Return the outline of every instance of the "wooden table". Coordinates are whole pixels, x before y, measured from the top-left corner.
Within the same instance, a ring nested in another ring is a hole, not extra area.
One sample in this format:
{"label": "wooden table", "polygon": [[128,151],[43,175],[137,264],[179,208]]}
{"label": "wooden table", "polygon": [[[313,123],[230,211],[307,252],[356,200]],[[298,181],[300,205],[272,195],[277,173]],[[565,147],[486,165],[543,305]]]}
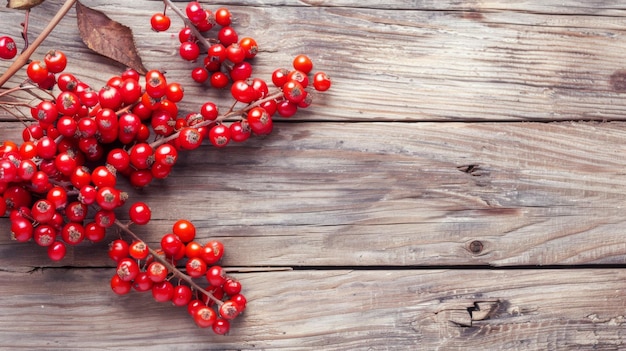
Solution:
{"label": "wooden table", "polygon": [[[136,292],[119,298],[108,289],[114,266],[106,254],[106,243],[77,246],[64,261],[53,265],[39,247],[11,242],[7,231],[0,239],[0,342],[6,349],[105,349],[403,350],[509,350],[622,349],[626,331],[626,236],[626,123],[626,4],[613,1],[391,1],[387,6],[374,1],[246,1],[227,6],[236,14],[239,33],[256,38],[262,51],[254,61],[255,76],[268,78],[275,67],[289,67],[293,56],[304,52],[333,77],[333,90],[317,96],[313,106],[292,119],[276,121],[273,134],[219,150],[208,145],[184,154],[172,175],[139,192],[126,185],[131,197],[151,204],[154,220],[137,231],[153,244],[181,217],[197,224],[201,241],[216,237],[227,245],[224,263],[243,284],[249,307],[225,338],[195,327],[186,312]],[[199,87],[188,81],[193,64],[177,59],[177,18],[168,34],[149,30],[149,17],[163,8],[160,1],[87,0],[83,3],[132,28],[145,66],[167,71],[168,80],[184,82],[187,93],[181,111],[193,111],[209,99],[228,107],[229,94]],[[50,49],[62,49],[70,58],[69,70],[97,88],[124,68],[89,51],[79,39],[73,9],[36,53],[40,57]],[[36,35],[62,4],[60,0],[49,0],[31,12],[30,32]],[[18,37],[23,13],[0,9],[4,32]],[[20,139],[22,125],[4,112],[0,138]],[[10,81],[15,85],[25,77],[22,71]]]}

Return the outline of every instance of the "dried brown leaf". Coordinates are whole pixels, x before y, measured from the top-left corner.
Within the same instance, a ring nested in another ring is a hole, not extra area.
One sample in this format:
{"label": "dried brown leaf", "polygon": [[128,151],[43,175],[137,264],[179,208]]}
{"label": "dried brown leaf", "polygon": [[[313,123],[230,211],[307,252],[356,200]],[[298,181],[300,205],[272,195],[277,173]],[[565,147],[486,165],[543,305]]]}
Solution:
{"label": "dried brown leaf", "polygon": [[84,43],[92,50],[100,54],[116,61],[143,74],[147,72],[137,51],[134,41],[132,30],[128,27],[111,19],[103,13],[90,8],[77,1],[76,8],[78,27],[80,36]]}
{"label": "dried brown leaf", "polygon": [[46,0],[8,0],[7,8],[24,10],[29,9],[36,6],[40,4]]}

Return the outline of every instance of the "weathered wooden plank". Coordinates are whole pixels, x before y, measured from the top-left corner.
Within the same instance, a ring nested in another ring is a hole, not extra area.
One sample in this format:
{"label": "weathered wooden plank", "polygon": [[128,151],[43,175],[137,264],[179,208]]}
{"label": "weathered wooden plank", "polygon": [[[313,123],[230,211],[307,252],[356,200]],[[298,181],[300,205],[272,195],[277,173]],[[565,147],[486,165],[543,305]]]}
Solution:
{"label": "weathered wooden plank", "polygon": [[485,350],[540,350],[573,349],[614,350],[623,348],[626,298],[624,293],[626,273],[619,270],[505,270],[303,271],[239,274],[249,300],[247,312],[235,321],[230,335],[222,338],[195,327],[183,309],[154,302],[151,296],[135,293],[122,297],[115,296],[108,288],[108,278],[112,273],[112,269],[47,269],[28,274],[0,272],[3,293],[0,297],[0,338],[7,349],[30,349],[41,347],[49,350],[84,349],[97,350],[174,349],[181,350],[215,349],[262,350],[266,349],[383,350],[415,349],[430,350],[464,350],[470,347]]}
{"label": "weathered wooden plank", "polygon": [[[199,228],[201,238],[220,237],[232,249],[227,262],[232,265],[251,266],[455,265],[547,265],[605,263],[622,264],[625,256],[623,204],[626,200],[624,145],[626,127],[624,123],[431,123],[300,123],[280,124],[271,136],[218,150],[209,146],[184,154],[169,178],[155,183],[140,193],[129,189],[132,198],[152,205],[154,219],[147,228],[138,228],[147,241],[156,243],[178,217],[193,220]],[[1,266],[36,266],[49,264],[40,251],[12,243],[5,234],[0,238]],[[94,256],[87,250],[62,263],[76,265],[109,264],[104,251]],[[0,139],[18,133],[20,125],[12,124],[17,129],[1,128]]]}
{"label": "weathered wooden plank", "polygon": [[[612,2],[584,8],[574,0],[569,8],[552,3],[525,2],[512,7],[496,3],[483,4],[474,2],[469,6],[485,6],[490,11],[466,12],[457,10],[443,11],[429,2],[435,10],[409,10],[403,2],[403,10],[312,6],[234,6],[233,10],[238,16],[240,33],[258,38],[262,52],[255,61],[256,76],[267,77],[275,67],[289,66],[291,56],[306,51],[322,69],[331,73],[336,86],[322,101],[323,106],[300,118],[315,120],[522,120],[623,119],[626,105],[621,97],[624,91],[624,67],[621,53],[626,45],[621,6]],[[197,64],[183,62],[177,58],[175,31],[169,34],[152,32],[147,24],[149,16],[162,8],[158,1],[143,2],[140,8],[127,2],[90,0],[84,2],[132,28],[147,67],[166,70],[171,80],[188,82],[189,71]],[[63,48],[73,60],[69,68],[97,88],[109,77],[122,69],[89,52],[80,42],[74,23],[74,14],[69,14],[37,53],[41,55],[51,48]],[[210,96],[219,100],[221,95],[190,84],[187,88],[188,99],[182,106],[185,111],[195,109]],[[32,12],[31,33],[38,33],[59,4],[50,0]],[[18,24],[22,15],[2,9],[2,19]],[[18,76],[11,82],[18,83],[24,74]],[[0,61],[0,71],[9,63]],[[100,70],[93,70],[93,63],[99,64]],[[530,10],[520,11],[526,5]]]}

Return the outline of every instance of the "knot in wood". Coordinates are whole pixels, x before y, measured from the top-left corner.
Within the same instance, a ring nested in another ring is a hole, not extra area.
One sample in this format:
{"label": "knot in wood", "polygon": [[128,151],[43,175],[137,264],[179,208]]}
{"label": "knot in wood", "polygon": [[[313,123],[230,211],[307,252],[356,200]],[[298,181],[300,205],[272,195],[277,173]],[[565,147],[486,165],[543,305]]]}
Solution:
{"label": "knot in wood", "polygon": [[482,242],[477,240],[470,242],[469,247],[470,251],[474,254],[478,254],[482,252],[483,248],[484,247]]}

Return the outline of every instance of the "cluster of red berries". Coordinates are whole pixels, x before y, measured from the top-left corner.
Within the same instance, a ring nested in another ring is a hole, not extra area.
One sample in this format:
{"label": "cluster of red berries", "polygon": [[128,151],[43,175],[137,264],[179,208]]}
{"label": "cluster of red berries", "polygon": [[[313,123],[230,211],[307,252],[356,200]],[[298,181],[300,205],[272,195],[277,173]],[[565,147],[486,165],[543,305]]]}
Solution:
{"label": "cluster of red berries", "polygon": [[[326,91],[332,83],[324,72],[313,73],[313,62],[305,55],[296,56],[290,69],[276,69],[270,80],[275,88],[270,89],[264,80],[246,75],[232,74],[237,62],[227,54],[215,73],[229,71],[226,87],[232,81],[230,92],[236,102],[223,114],[213,102],[205,102],[196,113],[181,114],[177,105],[185,96],[181,84],[168,81],[162,72],[153,69],[142,76],[132,69],[110,78],[104,87],[95,89],[65,70],[68,58],[59,50],[48,52],[42,60],[31,60],[26,70],[29,81],[13,90],[44,89],[49,97],[38,94],[40,101],[29,107],[33,122],[23,128],[21,144],[10,141],[0,142],[0,215],[10,215],[12,238],[20,242],[32,241],[46,249],[50,260],[59,261],[66,256],[67,245],[78,245],[86,241],[97,242],[105,239],[108,228],[115,226],[133,238],[131,245],[121,239],[113,241],[109,254],[119,265],[110,285],[116,293],[151,290],[156,301],[169,301],[178,306],[185,306],[200,327],[212,327],[217,334],[228,332],[229,321],[245,309],[246,301],[239,282],[227,276],[217,263],[223,254],[223,245],[215,240],[202,246],[194,241],[195,229],[190,222],[182,220],[176,222],[171,233],[163,236],[160,250],[152,250],[116,217],[129,196],[118,188],[117,175],[127,176],[134,187],[145,187],[154,179],[167,178],[176,162],[180,151],[197,149],[206,138],[214,147],[225,147],[230,141],[243,142],[251,136],[269,134],[273,127],[273,116],[289,117],[312,103],[312,91]],[[230,26],[231,13],[222,8],[213,13],[192,2],[187,6],[188,28],[204,32],[213,21],[223,27],[220,33]],[[152,211],[144,202],[130,204],[128,215],[131,224],[142,225],[149,223]],[[252,40],[234,41],[232,31],[230,35],[220,34],[219,46],[248,48],[244,60],[257,50]],[[0,38],[0,55],[7,56],[16,47],[8,39]],[[194,279],[206,277],[209,285],[205,290]],[[235,110],[237,104],[245,105]]]}
{"label": "cluster of red berries", "polygon": [[[203,245],[195,241],[196,230],[193,224],[186,220],[178,220],[173,225],[172,232],[163,236],[160,243],[160,250],[152,250],[143,241],[135,239],[131,244],[119,239],[112,242],[109,249],[109,257],[117,263],[117,269],[110,282],[113,292],[122,295],[127,294],[133,290],[144,292],[150,291],[157,302],[171,302],[174,306],[185,307],[197,325],[202,328],[212,328],[216,334],[226,334],[230,327],[230,321],[242,313],[245,309],[247,300],[241,293],[242,286],[239,281],[226,275],[224,269],[218,264],[224,253],[224,246],[220,241],[212,240]],[[172,272],[179,264],[185,267],[186,276]],[[195,279],[206,278],[205,288],[201,288]]]}
{"label": "cluster of red berries", "polygon": [[13,59],[17,54],[17,46],[14,40],[9,36],[0,36],[0,58],[3,59]]}
{"label": "cluster of red berries", "polygon": [[[178,37],[180,42],[179,53],[180,57],[190,62],[202,61],[202,65],[192,70],[191,77],[197,82],[202,83],[209,82],[214,88],[225,88],[233,81],[249,79],[252,74],[252,66],[249,60],[255,57],[258,51],[257,41],[250,37],[240,37],[236,30],[232,27],[232,16],[230,11],[224,7],[219,8],[214,11],[204,8],[198,1],[192,1],[187,4],[185,11],[186,26],[179,31]],[[152,28],[157,31],[164,31],[169,29],[171,21],[165,13],[156,13],[151,20]],[[213,37],[207,38],[214,28],[220,28]]]}

